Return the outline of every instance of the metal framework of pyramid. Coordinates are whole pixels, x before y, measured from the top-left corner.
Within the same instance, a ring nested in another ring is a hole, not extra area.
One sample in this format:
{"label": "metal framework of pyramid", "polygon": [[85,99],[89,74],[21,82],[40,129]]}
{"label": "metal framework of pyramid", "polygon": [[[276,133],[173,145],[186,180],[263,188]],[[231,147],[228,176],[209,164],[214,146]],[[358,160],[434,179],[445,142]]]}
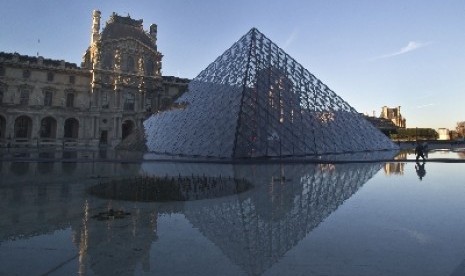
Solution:
{"label": "metal framework of pyramid", "polygon": [[191,81],[187,92],[176,101],[172,109],[153,115],[144,122],[148,151],[178,155],[229,158],[277,157],[294,156],[310,156],[380,150],[398,149],[387,137],[369,123],[353,108],[301,65],[256,29],[253,28]]}

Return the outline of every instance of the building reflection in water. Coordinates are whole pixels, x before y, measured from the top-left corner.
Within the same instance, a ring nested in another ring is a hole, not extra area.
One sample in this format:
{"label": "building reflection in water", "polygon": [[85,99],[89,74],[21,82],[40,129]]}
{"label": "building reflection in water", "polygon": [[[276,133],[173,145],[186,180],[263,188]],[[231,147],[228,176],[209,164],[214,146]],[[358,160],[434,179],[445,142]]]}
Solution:
{"label": "building reflection in water", "polygon": [[[138,266],[145,272],[151,271],[150,259],[157,256],[150,256],[151,246],[157,246],[157,218],[164,214],[181,213],[208,239],[247,274],[254,275],[262,274],[295,246],[384,166],[378,163],[339,164],[243,165],[149,163],[126,165],[124,171],[118,163],[80,163],[67,167],[60,163],[55,163],[50,167],[39,168],[37,163],[31,163],[26,174],[28,181],[12,172],[13,179],[0,183],[0,205],[3,210],[11,210],[0,215],[0,242],[13,239],[50,234],[57,230],[71,227],[73,234],[72,239],[77,251],[78,272],[81,276],[90,273],[109,275],[133,274]],[[183,176],[198,175],[244,178],[253,183],[254,187],[240,194],[211,199],[185,202],[157,203],[139,203],[100,199],[85,193],[86,188],[97,183],[96,174],[100,177],[138,174]],[[98,211],[123,208],[132,214],[126,218],[102,221],[91,218]],[[59,168],[67,171],[65,179]],[[48,178],[44,178],[43,171],[49,171]],[[51,178],[50,174],[55,174],[57,179]]]}
{"label": "building reflection in water", "polygon": [[407,160],[407,157],[408,153],[406,152],[400,152],[394,159],[400,161],[394,162],[389,162],[384,164],[384,171],[386,175],[403,175],[404,173],[405,162],[401,162],[401,160]]}
{"label": "building reflection in water", "polygon": [[458,150],[457,153],[459,157],[459,158],[464,159],[465,159],[465,151],[463,148],[462,150]]}

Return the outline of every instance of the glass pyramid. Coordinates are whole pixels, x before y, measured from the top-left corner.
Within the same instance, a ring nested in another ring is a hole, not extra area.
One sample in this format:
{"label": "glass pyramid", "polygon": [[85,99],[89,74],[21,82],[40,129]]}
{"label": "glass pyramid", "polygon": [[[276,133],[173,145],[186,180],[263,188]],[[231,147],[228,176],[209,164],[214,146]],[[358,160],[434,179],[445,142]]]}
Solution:
{"label": "glass pyramid", "polygon": [[276,157],[297,156],[310,156],[368,151],[398,149],[389,139],[367,121],[353,108],[301,65],[256,29],[253,28],[190,82],[188,91],[176,101],[172,109],[155,114],[144,122],[148,150],[153,152],[178,155],[229,158]]}

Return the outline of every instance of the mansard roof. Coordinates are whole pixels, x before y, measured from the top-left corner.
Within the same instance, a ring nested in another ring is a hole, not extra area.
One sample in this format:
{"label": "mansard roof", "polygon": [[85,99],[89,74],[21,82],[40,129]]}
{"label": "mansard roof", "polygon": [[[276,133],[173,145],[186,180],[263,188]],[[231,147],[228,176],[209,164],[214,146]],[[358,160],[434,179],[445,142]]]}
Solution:
{"label": "mansard roof", "polygon": [[23,63],[32,64],[40,64],[45,66],[54,67],[63,67],[69,69],[79,69],[79,67],[74,63],[66,62],[63,60],[57,60],[40,57],[31,56],[25,55],[21,55],[18,53],[12,53],[0,52],[0,61],[6,62],[6,61]]}
{"label": "mansard roof", "polygon": [[115,13],[114,12],[108,21],[107,21],[106,25],[101,34],[101,41],[116,39],[128,38],[132,38],[140,41],[150,47],[154,47],[154,43],[152,39],[143,29],[143,19],[138,20],[132,19],[129,15],[126,17],[120,16]]}

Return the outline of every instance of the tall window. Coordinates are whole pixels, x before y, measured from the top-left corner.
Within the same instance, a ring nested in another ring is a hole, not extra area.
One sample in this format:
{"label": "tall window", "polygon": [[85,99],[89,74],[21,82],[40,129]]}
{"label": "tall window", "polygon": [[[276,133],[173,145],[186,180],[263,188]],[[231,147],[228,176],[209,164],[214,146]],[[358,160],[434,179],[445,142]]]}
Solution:
{"label": "tall window", "polygon": [[5,69],[3,65],[0,65],[0,76],[4,76],[5,74]]}
{"label": "tall window", "polygon": [[52,72],[48,72],[47,75],[47,80],[48,82],[52,82],[54,79],[54,74]]}
{"label": "tall window", "polygon": [[45,91],[44,94],[44,106],[52,106],[52,104],[53,92],[51,91]]}
{"label": "tall window", "polygon": [[134,71],[135,64],[134,57],[132,56],[128,56],[127,63],[127,71],[131,71],[130,72]]}
{"label": "tall window", "polygon": [[108,109],[109,107],[108,91],[102,91],[101,94],[101,107],[104,109]]}
{"label": "tall window", "polygon": [[57,124],[55,119],[51,117],[47,117],[41,120],[40,137],[43,138],[55,138],[56,134],[56,124]]}
{"label": "tall window", "polygon": [[149,92],[145,94],[146,99],[145,100],[145,107],[144,107],[146,111],[150,110],[152,105],[152,101],[153,95],[155,92],[153,90],[149,90],[151,91],[147,91]]}
{"label": "tall window", "polygon": [[69,76],[69,82],[70,84],[74,84],[75,82],[75,77],[76,76],[73,75]]}
{"label": "tall window", "polygon": [[129,92],[125,94],[124,106],[124,110],[127,111],[132,111],[134,110],[134,106],[135,98],[134,93],[131,93]]}
{"label": "tall window", "polygon": [[146,61],[145,59],[145,75],[152,76],[154,71],[154,63],[151,59],[147,59]]}
{"label": "tall window", "polygon": [[29,96],[30,92],[28,88],[22,88],[20,92],[20,104],[23,105],[28,105],[29,103]]}
{"label": "tall window", "polygon": [[6,86],[5,86],[0,83],[0,104],[4,103],[3,102],[3,98],[4,94],[6,91]]}
{"label": "tall window", "polygon": [[6,122],[5,118],[4,117],[0,115],[0,138],[5,138]]}
{"label": "tall window", "polygon": [[103,68],[106,69],[112,69],[113,65],[113,56],[111,52],[107,52],[104,54],[103,63]]}
{"label": "tall window", "polygon": [[66,96],[66,107],[74,107],[74,94],[72,93],[68,93]]}
{"label": "tall window", "polygon": [[103,83],[107,85],[111,84],[112,82],[110,75],[103,75]]}
{"label": "tall window", "polygon": [[15,137],[18,138],[26,138],[30,137],[30,132],[32,124],[32,120],[28,117],[26,116],[19,116],[15,121],[14,132],[15,130]]}
{"label": "tall window", "polygon": [[73,138],[77,139],[78,138],[79,126],[79,122],[74,118],[70,118],[66,120],[65,119],[64,132],[64,138]]}

